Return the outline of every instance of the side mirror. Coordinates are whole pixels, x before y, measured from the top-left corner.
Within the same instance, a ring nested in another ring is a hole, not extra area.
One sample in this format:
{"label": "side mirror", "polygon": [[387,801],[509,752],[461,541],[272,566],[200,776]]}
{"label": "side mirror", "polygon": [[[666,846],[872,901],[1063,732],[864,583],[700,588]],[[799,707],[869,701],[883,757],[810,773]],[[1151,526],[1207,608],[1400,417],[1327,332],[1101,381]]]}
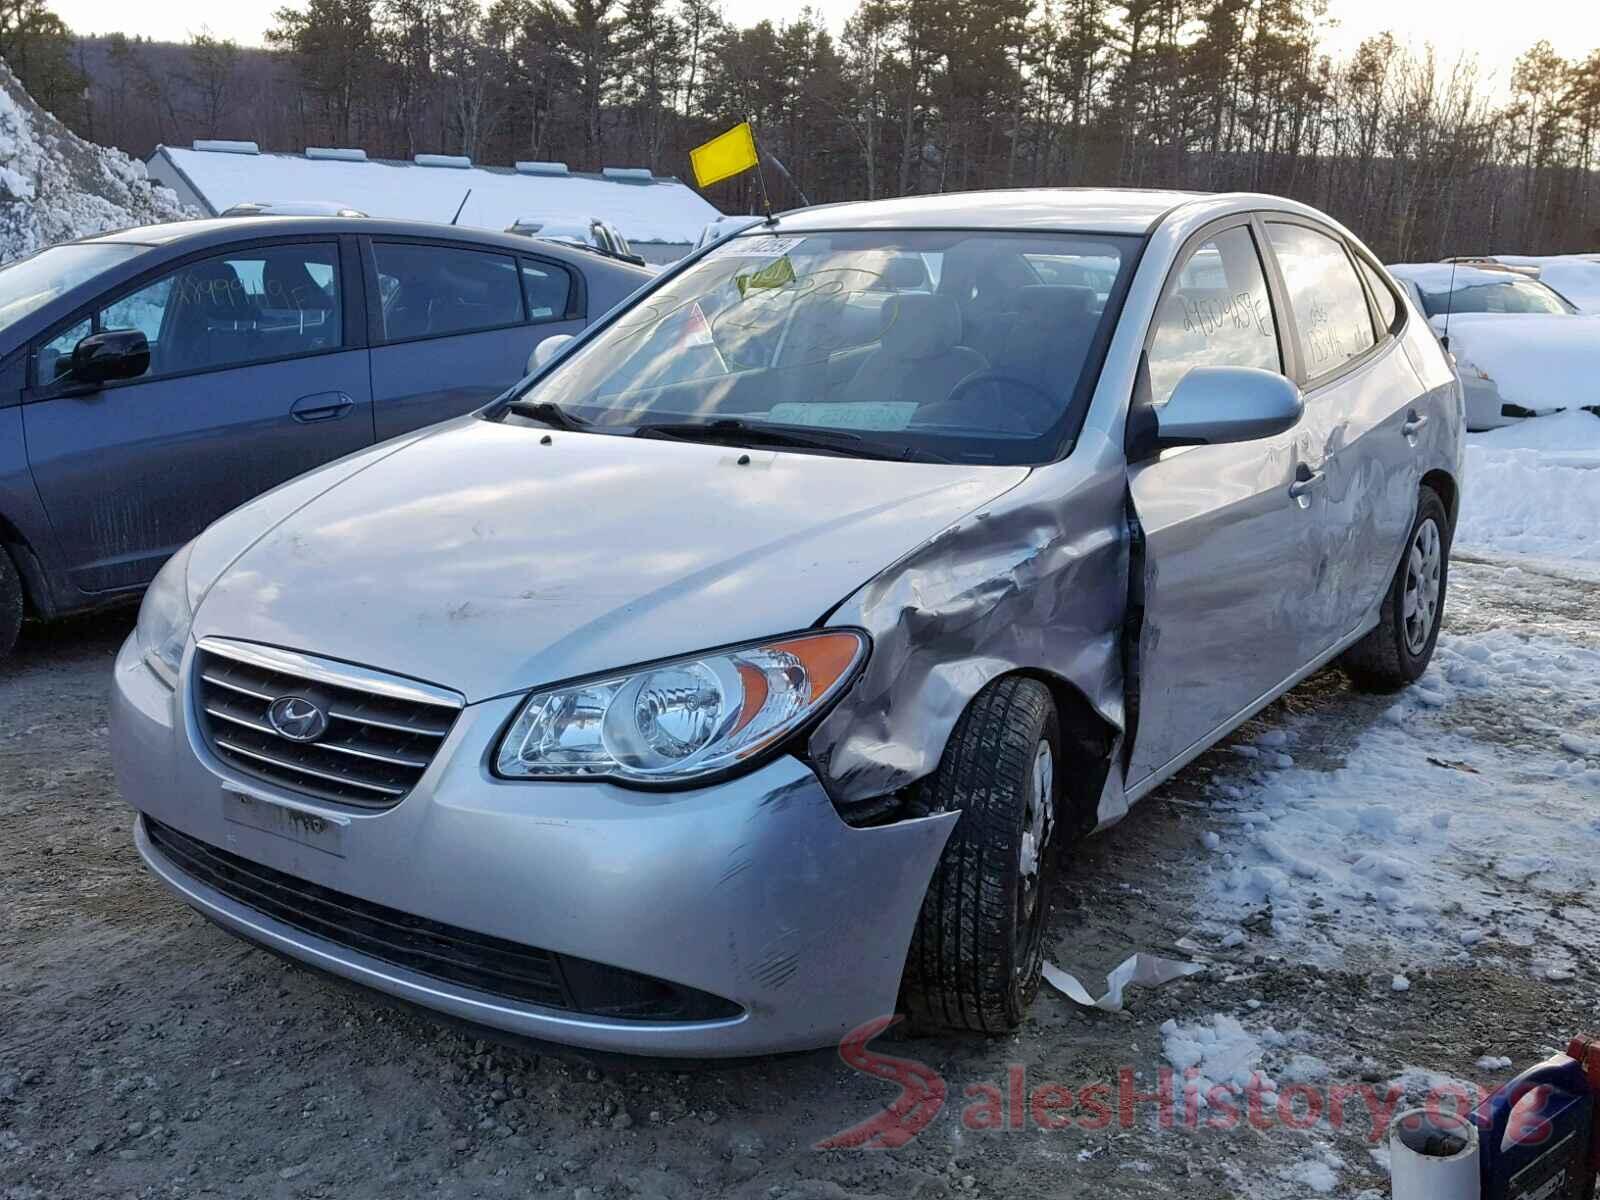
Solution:
{"label": "side mirror", "polygon": [[538,343],[529,358],[527,372],[529,374],[541,369],[554,359],[573,338],[571,334],[556,334],[545,338]]}
{"label": "side mirror", "polygon": [[75,382],[92,384],[134,378],[143,375],[150,367],[150,352],[146,335],[138,330],[109,330],[87,336],[79,341],[72,352],[69,376]]}
{"label": "side mirror", "polygon": [[1275,436],[1296,426],[1304,414],[1304,399],[1297,385],[1278,372],[1246,367],[1195,367],[1182,377],[1165,406],[1146,410],[1139,460],[1169,447],[1239,443]]}

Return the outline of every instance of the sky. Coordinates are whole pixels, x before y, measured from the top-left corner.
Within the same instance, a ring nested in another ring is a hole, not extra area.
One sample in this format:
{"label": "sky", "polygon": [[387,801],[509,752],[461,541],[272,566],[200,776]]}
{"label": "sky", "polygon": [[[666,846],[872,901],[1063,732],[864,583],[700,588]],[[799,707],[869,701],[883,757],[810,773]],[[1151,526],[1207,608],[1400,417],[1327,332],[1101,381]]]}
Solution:
{"label": "sky", "polygon": [[[1331,51],[1345,54],[1365,37],[1387,30],[1418,46],[1430,40],[1446,61],[1473,52],[1501,88],[1506,84],[1514,57],[1543,37],[1567,58],[1581,57],[1600,46],[1600,3],[1587,0],[1328,0],[1329,15],[1338,25],[1325,41]],[[125,0],[53,0],[51,7],[78,33],[134,32],[160,40],[183,40],[203,28],[246,44],[259,45],[273,13],[286,0],[235,0],[221,5],[212,0],[162,0],[154,5],[130,7]],[[780,0],[742,0],[735,6],[723,6],[748,23],[767,17],[777,22],[796,15],[801,5]],[[811,0],[837,32],[856,5],[856,0]]]}

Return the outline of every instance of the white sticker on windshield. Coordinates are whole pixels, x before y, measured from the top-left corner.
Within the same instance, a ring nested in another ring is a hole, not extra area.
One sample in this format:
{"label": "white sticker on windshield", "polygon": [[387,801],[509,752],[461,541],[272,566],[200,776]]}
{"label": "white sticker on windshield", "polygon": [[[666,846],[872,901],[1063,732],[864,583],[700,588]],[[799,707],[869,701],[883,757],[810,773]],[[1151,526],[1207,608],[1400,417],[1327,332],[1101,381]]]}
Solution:
{"label": "white sticker on windshield", "polygon": [[799,247],[805,239],[797,236],[760,235],[730,238],[715,248],[709,256],[762,257],[773,257],[791,253]]}

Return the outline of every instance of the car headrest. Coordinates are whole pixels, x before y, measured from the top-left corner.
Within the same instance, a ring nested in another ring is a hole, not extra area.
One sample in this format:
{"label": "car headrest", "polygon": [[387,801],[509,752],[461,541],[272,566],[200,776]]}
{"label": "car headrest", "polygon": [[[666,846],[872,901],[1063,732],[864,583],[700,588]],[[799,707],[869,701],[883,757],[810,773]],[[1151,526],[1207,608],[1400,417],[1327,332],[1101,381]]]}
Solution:
{"label": "car headrest", "polygon": [[888,297],[881,311],[882,327],[881,343],[884,351],[896,357],[916,359],[929,357],[950,351],[960,340],[962,325],[959,308],[948,296],[920,293],[905,293]]}
{"label": "car headrest", "polygon": [[265,258],[263,270],[263,286],[266,303],[273,308],[316,309],[332,307],[332,302],[325,291],[317,285],[300,255],[296,253],[291,255],[276,254]]}
{"label": "car headrest", "polygon": [[910,255],[898,255],[887,262],[880,276],[880,282],[887,287],[899,290],[910,290],[926,288],[929,283],[927,269],[921,259]]}
{"label": "car headrest", "polygon": [[1065,322],[1089,316],[1097,295],[1093,288],[1080,286],[1030,285],[1017,289],[1017,311],[1038,321],[1049,322]]}
{"label": "car headrest", "polygon": [[228,316],[243,315],[254,309],[250,298],[234,268],[227,261],[213,259],[192,265],[182,276],[180,303],[186,302],[203,313]]}

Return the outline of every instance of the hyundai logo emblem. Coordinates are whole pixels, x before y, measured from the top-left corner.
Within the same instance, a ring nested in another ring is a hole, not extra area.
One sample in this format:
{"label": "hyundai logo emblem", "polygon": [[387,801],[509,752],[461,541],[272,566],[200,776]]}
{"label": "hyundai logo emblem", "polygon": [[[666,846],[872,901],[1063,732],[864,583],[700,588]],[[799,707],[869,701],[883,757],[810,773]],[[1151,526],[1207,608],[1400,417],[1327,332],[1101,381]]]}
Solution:
{"label": "hyundai logo emblem", "polygon": [[267,713],[268,722],[277,733],[288,740],[301,743],[314,742],[324,734],[328,728],[329,718],[324,709],[314,702],[298,695],[288,695],[277,698],[270,706]]}

